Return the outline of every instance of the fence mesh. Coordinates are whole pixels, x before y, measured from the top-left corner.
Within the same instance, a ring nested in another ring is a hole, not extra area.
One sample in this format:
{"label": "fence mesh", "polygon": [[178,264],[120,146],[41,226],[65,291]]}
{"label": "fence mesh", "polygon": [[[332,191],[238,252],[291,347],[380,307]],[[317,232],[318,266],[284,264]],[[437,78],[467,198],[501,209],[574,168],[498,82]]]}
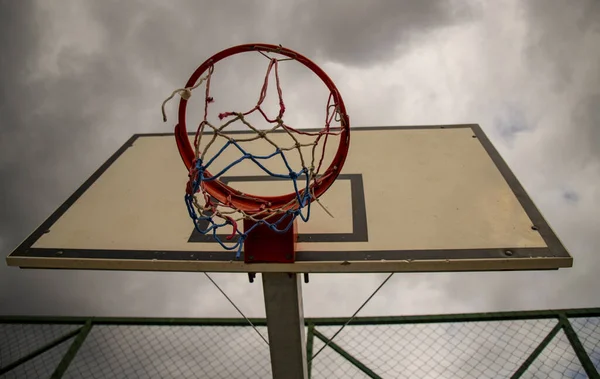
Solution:
{"label": "fence mesh", "polygon": [[0,368],[11,362],[19,358],[31,353],[37,349],[54,341],[69,332],[77,329],[81,325],[62,325],[40,324],[4,324],[0,323]]}
{"label": "fence mesh", "polygon": [[540,355],[532,364],[529,370],[524,373],[523,378],[586,378],[584,370],[567,338],[561,330],[558,334]]}
{"label": "fence mesh", "polygon": [[[523,320],[521,321],[507,321],[460,323],[447,323],[412,325],[380,325],[348,327],[334,339],[339,346],[369,367],[377,368],[377,372],[383,377],[402,378],[488,378],[509,377],[532,352],[556,324],[556,320]],[[338,330],[334,327],[322,327],[317,329],[329,338]]]}
{"label": "fence mesh", "polygon": [[596,369],[600,372],[600,317],[580,317],[571,319],[571,321],[573,328],[577,334]]}
{"label": "fence mesh", "polygon": [[[133,379],[152,378],[199,378],[266,378],[271,376],[268,347],[255,333],[253,329],[244,327],[162,326],[111,326],[95,326],[65,375],[66,378],[107,378],[124,377]],[[266,328],[258,328],[266,336]]]}
{"label": "fence mesh", "polygon": [[[341,355],[334,351],[333,349],[326,347],[311,363],[312,367],[311,370],[311,378],[339,378],[358,379],[369,378],[369,376],[362,371]],[[326,344],[320,340],[315,339],[314,344],[315,351],[319,350]]]}
{"label": "fence mesh", "polygon": [[[54,341],[58,340],[62,336],[77,327],[62,325],[13,325],[0,323],[0,374],[0,378],[5,379],[40,378],[49,378],[69,348],[70,344],[68,340],[61,343],[35,356],[31,355],[37,351],[41,351],[43,347],[47,346]],[[28,356],[33,357],[9,371],[3,372],[11,363],[17,363],[19,359]]]}
{"label": "fence mesh", "polygon": [[[314,359],[308,358],[312,378],[597,378],[600,367],[600,309],[499,314],[424,316],[368,319],[356,318],[333,340],[329,340],[344,323],[345,319],[308,319],[314,327],[306,329],[312,345],[306,349],[314,354],[327,345]],[[269,347],[244,320],[218,319],[205,320],[113,319],[57,319],[0,317],[0,378],[46,378],[53,377],[76,378],[271,378]],[[260,333],[267,338],[265,320],[254,320]],[[92,321],[89,334],[80,335],[86,322]]]}

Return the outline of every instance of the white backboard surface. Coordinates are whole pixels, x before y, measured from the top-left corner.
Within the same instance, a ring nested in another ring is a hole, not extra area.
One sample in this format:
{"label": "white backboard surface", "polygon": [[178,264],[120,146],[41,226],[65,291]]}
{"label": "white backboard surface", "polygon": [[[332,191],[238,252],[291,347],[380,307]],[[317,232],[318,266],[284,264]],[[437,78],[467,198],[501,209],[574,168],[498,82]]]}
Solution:
{"label": "white backboard surface", "polygon": [[[333,215],[332,219],[318,204],[312,203],[310,220],[306,223],[299,221],[296,264],[245,264],[243,258],[236,259],[235,252],[223,250],[213,239],[195,232],[184,203],[184,191],[188,176],[176,147],[173,135],[143,134],[134,136],[116,153],[6,259],[9,265],[27,268],[46,268],[248,272],[282,271],[293,272],[389,272],[553,269],[572,266],[572,259],[534,204],[478,125],[450,125],[364,128],[352,128],[349,154],[339,178],[320,201]],[[290,182],[267,177],[250,165],[240,165],[222,177],[228,184],[247,193],[272,195],[292,192]],[[268,144],[255,144],[255,154],[270,152]],[[235,160],[232,149],[222,156],[224,162]]]}

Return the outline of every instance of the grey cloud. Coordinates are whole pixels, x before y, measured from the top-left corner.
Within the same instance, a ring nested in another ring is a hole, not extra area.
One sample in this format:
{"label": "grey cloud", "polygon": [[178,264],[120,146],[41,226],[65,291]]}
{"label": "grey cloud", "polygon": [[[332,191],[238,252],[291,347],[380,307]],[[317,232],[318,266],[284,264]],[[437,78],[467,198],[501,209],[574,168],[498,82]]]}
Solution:
{"label": "grey cloud", "polygon": [[[574,127],[573,140],[578,142],[584,153],[593,155],[595,160],[600,160],[600,87],[596,87],[594,93],[584,96],[578,101],[574,110],[572,119]],[[597,67],[597,79],[594,81],[591,77],[592,83],[589,84],[600,86],[600,67]],[[600,54],[597,55],[600,59]]]}
{"label": "grey cloud", "polygon": [[494,120],[494,127],[498,130],[499,134],[507,145],[512,146],[520,133],[526,132],[532,130],[532,125],[529,124],[524,111],[521,107],[510,104],[506,106],[506,110]]}
{"label": "grey cloud", "polygon": [[591,159],[600,160],[600,67],[597,63],[600,59],[600,4],[596,1],[580,1],[577,6],[559,1],[529,1],[525,7],[528,23],[529,44],[525,55],[534,72],[551,83],[556,95],[563,98],[565,103],[572,104],[570,124],[557,133],[557,138],[550,147],[554,149],[568,141],[578,146],[567,159],[580,162]]}
{"label": "grey cloud", "polygon": [[416,41],[430,31],[470,21],[477,17],[480,8],[470,2],[427,1],[413,0],[408,1],[382,0],[363,2],[350,2],[342,0],[329,1],[296,2],[286,15],[290,21],[286,30],[289,44],[312,55],[318,55],[324,59],[348,65],[360,66],[384,63],[397,54],[399,50],[404,50],[410,42]]}
{"label": "grey cloud", "polygon": [[131,58],[136,54],[140,59],[139,64],[159,70],[168,77],[178,78],[181,67],[187,72],[193,67],[187,67],[180,57],[186,57],[184,62],[192,62],[191,57],[203,57],[207,51],[217,51],[224,46],[238,43],[265,42],[284,45],[296,49],[306,55],[349,65],[377,64],[392,58],[402,46],[433,30],[470,21],[477,17],[480,9],[471,2],[423,1],[405,1],[379,0],[366,3],[351,3],[337,0],[325,2],[288,1],[270,5],[259,1],[184,2],[172,7],[134,3],[116,6],[109,2],[93,3],[93,14],[101,24],[106,26],[114,49]]}
{"label": "grey cloud", "polygon": [[33,133],[26,131],[22,114],[26,114],[28,99],[31,99],[30,92],[24,88],[23,78],[28,72],[37,44],[34,22],[29,16],[33,8],[30,1],[25,1],[9,6],[3,1],[0,13],[0,46],[4,52],[0,58],[0,100],[0,128],[2,136],[0,140],[0,187],[4,198],[9,198],[13,200],[2,203],[2,212],[4,216],[0,222],[0,226],[6,245],[14,243],[14,239],[7,237],[16,231],[23,221],[24,212],[15,212],[14,199],[19,196],[19,179],[28,175],[22,171],[24,160],[28,159],[31,153],[27,148],[28,137]]}
{"label": "grey cloud", "polygon": [[579,201],[579,194],[576,192],[571,190],[567,190],[563,192],[563,197],[567,202],[571,203],[575,203]]}

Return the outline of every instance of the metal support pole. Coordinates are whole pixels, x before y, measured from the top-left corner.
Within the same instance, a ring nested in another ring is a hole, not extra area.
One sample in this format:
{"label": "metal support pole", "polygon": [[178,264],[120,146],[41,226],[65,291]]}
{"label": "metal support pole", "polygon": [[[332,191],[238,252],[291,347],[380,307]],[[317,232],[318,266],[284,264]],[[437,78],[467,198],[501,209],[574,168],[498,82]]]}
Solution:
{"label": "metal support pole", "polygon": [[262,273],[264,296],[268,330],[272,371],[274,379],[307,379],[308,375],[302,298],[301,283],[299,274],[277,273]]}

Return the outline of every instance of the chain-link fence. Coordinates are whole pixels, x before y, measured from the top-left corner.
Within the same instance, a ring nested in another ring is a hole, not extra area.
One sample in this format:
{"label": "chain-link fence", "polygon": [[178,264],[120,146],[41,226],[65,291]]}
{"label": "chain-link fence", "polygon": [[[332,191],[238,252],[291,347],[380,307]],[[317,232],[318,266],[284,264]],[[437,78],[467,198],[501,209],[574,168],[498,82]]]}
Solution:
{"label": "chain-link fence", "polygon": [[[330,339],[349,319],[306,319],[310,378],[600,378],[600,308],[571,310],[398,317],[356,318],[334,338]],[[252,319],[256,331],[243,319],[152,319],[0,317],[0,378],[271,378],[269,347],[256,332],[267,338],[266,320]]]}

